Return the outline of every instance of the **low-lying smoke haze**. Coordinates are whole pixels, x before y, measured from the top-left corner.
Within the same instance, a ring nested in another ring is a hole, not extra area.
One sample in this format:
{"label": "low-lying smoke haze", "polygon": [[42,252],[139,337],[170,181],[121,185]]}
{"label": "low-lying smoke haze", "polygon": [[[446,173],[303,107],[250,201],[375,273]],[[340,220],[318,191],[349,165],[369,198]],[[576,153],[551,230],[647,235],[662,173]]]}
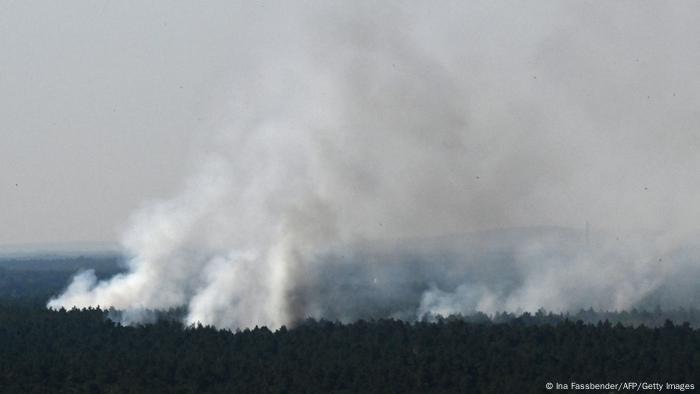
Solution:
{"label": "low-lying smoke haze", "polygon": [[558,311],[590,307],[609,310],[656,304],[669,307],[696,305],[700,299],[698,254],[700,111],[700,83],[696,70],[700,60],[698,3],[624,2],[540,2],[533,4],[488,1],[429,3],[408,2],[267,2],[237,27],[245,38],[232,43],[240,57],[230,72],[230,95],[224,120],[179,194],[150,204],[134,214],[122,242],[129,255],[127,273],[99,282],[91,272],[81,273],[49,307],[113,306],[137,322],[145,309],[186,308],[186,321],[233,328],[257,325],[276,327],[309,317],[349,320],[372,317],[421,318],[437,314],[548,309]]}

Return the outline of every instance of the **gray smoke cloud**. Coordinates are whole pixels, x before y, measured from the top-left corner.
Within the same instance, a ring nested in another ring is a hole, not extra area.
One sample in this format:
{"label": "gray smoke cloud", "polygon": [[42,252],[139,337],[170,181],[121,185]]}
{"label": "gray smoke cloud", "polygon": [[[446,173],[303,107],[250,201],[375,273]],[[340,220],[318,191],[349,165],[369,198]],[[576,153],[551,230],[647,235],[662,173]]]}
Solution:
{"label": "gray smoke cloud", "polygon": [[695,306],[700,298],[697,244],[700,186],[698,116],[699,88],[694,66],[700,63],[695,19],[700,6],[693,3],[630,3],[542,2],[535,4],[488,2],[446,2],[438,6],[418,2],[288,3],[271,5],[251,21],[246,56],[232,73],[232,95],[226,120],[179,196],[147,204],[135,214],[123,242],[129,256],[127,273],[99,282],[90,271],[77,276],[63,294],[49,302],[49,307],[111,306],[125,311],[131,322],[144,319],[141,311],[185,307],[187,323],[199,322],[233,328],[257,325],[277,327],[308,317],[350,320],[371,317],[420,318],[436,314],[534,310],[541,308],[557,311],[588,307],[611,310],[650,304]]}

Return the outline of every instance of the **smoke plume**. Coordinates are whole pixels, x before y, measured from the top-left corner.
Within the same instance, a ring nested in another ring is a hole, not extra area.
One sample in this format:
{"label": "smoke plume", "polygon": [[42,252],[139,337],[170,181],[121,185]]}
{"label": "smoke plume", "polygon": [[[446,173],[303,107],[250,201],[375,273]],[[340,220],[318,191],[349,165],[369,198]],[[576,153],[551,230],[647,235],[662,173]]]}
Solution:
{"label": "smoke plume", "polygon": [[606,3],[572,2],[508,3],[490,2],[447,2],[437,6],[419,2],[271,3],[244,27],[241,42],[230,43],[245,55],[230,80],[232,94],[224,124],[203,152],[196,169],[177,197],[147,204],[135,214],[122,242],[129,255],[127,272],[99,282],[91,272],[81,273],[50,306],[112,306],[138,321],[142,311],[185,307],[187,321],[233,328],[260,325],[275,327],[309,317],[343,320],[378,317],[414,319],[437,314],[538,310],[564,311],[584,307],[613,310],[656,304],[669,307],[696,305],[700,299],[697,230],[700,208],[699,112],[700,88],[695,68],[700,62],[696,4],[635,2]]}

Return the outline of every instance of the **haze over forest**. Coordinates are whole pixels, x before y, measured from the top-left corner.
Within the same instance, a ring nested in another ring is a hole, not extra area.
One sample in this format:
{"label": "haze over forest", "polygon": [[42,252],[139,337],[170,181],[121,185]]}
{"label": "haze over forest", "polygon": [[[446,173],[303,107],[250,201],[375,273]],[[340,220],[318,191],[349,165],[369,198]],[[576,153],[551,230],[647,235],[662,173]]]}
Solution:
{"label": "haze over forest", "polygon": [[0,245],[90,242],[118,244],[125,256],[125,272],[105,280],[86,270],[75,277],[64,293],[48,302],[50,307],[112,306],[125,311],[125,322],[141,321],[145,310],[186,309],[185,321],[231,328],[265,325],[275,328],[308,317],[349,321],[369,317],[395,317],[410,320],[436,314],[537,310],[567,311],[590,307],[617,310],[652,305],[675,307],[697,306],[700,296],[699,233],[700,149],[699,80],[700,49],[697,4],[638,2],[446,2],[440,7],[420,2],[266,2],[248,3],[212,2],[200,6],[154,2],[136,7],[130,2],[90,2],[40,7],[22,2],[3,3],[0,17],[3,70],[0,74],[0,154],[7,165],[0,166]]}

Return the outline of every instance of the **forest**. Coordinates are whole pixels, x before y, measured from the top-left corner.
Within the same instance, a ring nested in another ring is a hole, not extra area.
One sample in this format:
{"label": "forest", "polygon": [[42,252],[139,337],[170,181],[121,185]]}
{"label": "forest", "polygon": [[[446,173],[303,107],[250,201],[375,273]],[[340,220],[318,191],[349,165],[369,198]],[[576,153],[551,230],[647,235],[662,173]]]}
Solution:
{"label": "forest", "polygon": [[[65,392],[94,393],[252,393],[457,392],[512,393],[546,392],[546,382],[609,382],[646,381],[697,384],[700,373],[700,332],[697,328],[698,310],[605,312],[581,311],[571,314],[536,313],[434,317],[428,321],[408,322],[388,319],[364,320],[348,323],[308,320],[272,331],[264,326],[234,331],[199,325],[184,327],[177,318],[178,311],[160,316],[154,324],[123,326],[109,318],[119,312],[94,308],[51,311],[45,308],[46,295],[60,291],[72,269],[86,269],[65,261],[54,264],[55,270],[18,269],[10,264],[0,265],[0,386],[3,393]],[[104,263],[103,272],[117,268]]]}

